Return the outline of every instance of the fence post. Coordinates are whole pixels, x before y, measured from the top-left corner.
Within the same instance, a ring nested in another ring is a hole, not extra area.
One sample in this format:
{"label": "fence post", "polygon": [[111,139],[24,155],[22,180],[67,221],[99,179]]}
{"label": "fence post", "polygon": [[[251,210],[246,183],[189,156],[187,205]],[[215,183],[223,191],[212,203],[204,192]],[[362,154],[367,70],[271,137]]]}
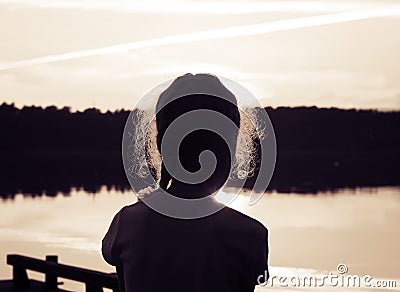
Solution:
{"label": "fence post", "polygon": [[14,265],[13,268],[13,287],[16,289],[24,288],[28,288],[30,285],[26,269],[22,267]]}
{"label": "fence post", "polygon": [[[46,272],[45,277],[45,285],[47,289],[57,289],[58,285],[57,284],[57,276],[52,274],[47,274]],[[57,263],[58,261],[58,256],[56,255],[46,255],[46,261]]]}

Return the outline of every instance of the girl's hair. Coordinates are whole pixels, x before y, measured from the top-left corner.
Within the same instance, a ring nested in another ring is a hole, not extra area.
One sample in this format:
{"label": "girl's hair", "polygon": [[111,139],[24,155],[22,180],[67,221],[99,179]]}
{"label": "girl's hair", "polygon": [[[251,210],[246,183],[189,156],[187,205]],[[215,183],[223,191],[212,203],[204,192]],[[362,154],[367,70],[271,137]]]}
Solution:
{"label": "girl's hair", "polygon": [[[234,144],[236,149],[237,129],[240,129],[240,117],[235,96],[223,85],[217,77],[205,74],[187,74],[174,80],[172,84],[160,95],[156,107],[157,143],[157,148],[161,153],[161,144],[165,131],[175,119],[188,112],[201,109],[214,111],[222,114],[233,122],[236,126],[236,130],[228,134],[235,140]],[[217,179],[215,176],[226,176],[225,181],[230,170],[230,152],[227,148],[226,141],[222,141],[220,137],[211,131],[203,130],[196,133],[189,133],[182,142],[179,149],[179,157],[182,164],[186,169],[193,172],[199,170],[200,166],[198,159],[201,152],[208,149],[212,151],[218,160],[218,165],[214,173],[214,184]],[[173,177],[167,170],[162,161],[161,170],[160,187],[166,189],[169,182]],[[210,118],[208,112],[201,116],[205,119]],[[227,160],[229,165],[225,165]],[[207,90],[207,94],[203,93]]]}
{"label": "girl's hair", "polygon": [[[224,177],[228,174],[230,179],[244,179],[252,175],[255,168],[255,148],[254,141],[258,138],[258,131],[259,127],[256,108],[239,108],[235,95],[225,87],[217,77],[207,74],[186,74],[174,80],[170,86],[160,94],[155,108],[156,116],[145,111],[137,110],[134,117],[135,129],[132,144],[134,168],[130,171],[143,178],[152,175],[159,184],[161,188],[166,189],[169,182],[173,177],[167,170],[162,161],[161,153],[161,143],[166,130],[171,123],[181,115],[197,109],[204,109],[219,112],[231,120],[237,127],[237,131],[228,134],[237,141],[233,161],[229,161],[231,173],[226,173],[226,168],[216,168],[216,172],[220,171],[219,175]],[[230,153],[226,153],[227,148],[225,142],[215,136],[216,134],[209,131],[197,131],[197,133],[189,133],[179,148],[180,162],[189,171],[197,171],[199,167],[198,156],[203,150],[210,149],[217,157],[217,161],[222,161],[230,158]],[[241,134],[237,135],[239,130]]]}

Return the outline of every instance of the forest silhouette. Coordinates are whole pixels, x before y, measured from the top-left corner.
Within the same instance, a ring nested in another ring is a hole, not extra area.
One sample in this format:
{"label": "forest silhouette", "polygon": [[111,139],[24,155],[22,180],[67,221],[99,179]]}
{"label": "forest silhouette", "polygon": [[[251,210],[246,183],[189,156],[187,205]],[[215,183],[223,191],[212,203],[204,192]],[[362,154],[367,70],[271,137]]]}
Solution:
{"label": "forest silhouette", "polygon": [[[67,108],[25,106],[20,110],[12,104],[3,103],[0,107],[0,154],[1,158],[0,171],[1,178],[0,193],[1,198],[13,198],[18,192],[28,196],[48,195],[54,196],[60,193],[68,195],[73,187],[92,193],[96,193],[102,186],[124,190],[130,189],[123,168],[121,154],[122,133],[130,111],[123,110],[102,112],[95,108],[74,112]],[[321,191],[345,188],[385,186],[400,186],[400,137],[397,132],[400,127],[400,111],[385,112],[370,110],[306,107],[283,107],[273,108],[265,108],[274,126],[278,149],[277,164],[269,189],[281,192],[314,193]],[[251,189],[257,172],[245,182],[245,186]]]}

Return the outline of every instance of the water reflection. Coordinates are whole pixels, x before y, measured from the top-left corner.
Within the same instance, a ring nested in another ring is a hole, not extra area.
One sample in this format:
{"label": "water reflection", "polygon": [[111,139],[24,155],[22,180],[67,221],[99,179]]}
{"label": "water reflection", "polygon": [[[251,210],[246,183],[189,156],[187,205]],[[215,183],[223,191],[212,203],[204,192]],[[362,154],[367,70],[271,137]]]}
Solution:
{"label": "water reflection", "polygon": [[[122,166],[121,153],[117,151],[98,152],[94,151],[42,151],[34,153],[22,153],[3,154],[0,172],[2,183],[0,190],[0,198],[11,199],[20,194],[33,197],[46,196],[54,197],[60,194],[68,195],[76,189],[82,190],[88,193],[98,193],[104,185],[110,190],[130,191],[130,187]],[[398,151],[375,151],[371,152],[359,151],[352,152],[330,151],[292,151],[280,149],[273,177],[269,186],[269,190],[284,193],[318,194],[323,191],[334,192],[340,192],[344,188],[400,186],[398,166],[400,164],[400,156]],[[245,182],[245,187],[251,188],[257,176],[257,172]],[[231,184],[238,186],[244,183],[239,180]]]}
{"label": "water reflection", "polygon": [[[294,194],[281,194],[274,192],[264,194],[258,203],[253,206],[248,205],[249,194],[245,192],[240,194],[231,206],[236,209],[256,218],[265,224],[270,232],[270,262],[273,274],[292,273],[299,274],[305,268],[314,273],[334,271],[338,263],[347,263],[350,273],[362,275],[367,274],[383,278],[399,278],[400,262],[400,232],[398,226],[400,219],[400,188],[379,188],[346,189],[334,194],[328,192],[310,196]],[[84,191],[75,189],[67,196],[29,198],[19,194],[12,200],[6,200],[0,203],[0,257],[4,260],[0,261],[0,278],[9,278],[12,270],[5,265],[5,254],[18,253],[43,258],[47,254],[58,254],[61,262],[111,272],[112,268],[103,261],[100,252],[100,242],[114,214],[123,206],[135,202],[137,197],[131,192],[123,192],[113,189],[102,188],[95,196]],[[269,291],[266,287],[258,291]]]}

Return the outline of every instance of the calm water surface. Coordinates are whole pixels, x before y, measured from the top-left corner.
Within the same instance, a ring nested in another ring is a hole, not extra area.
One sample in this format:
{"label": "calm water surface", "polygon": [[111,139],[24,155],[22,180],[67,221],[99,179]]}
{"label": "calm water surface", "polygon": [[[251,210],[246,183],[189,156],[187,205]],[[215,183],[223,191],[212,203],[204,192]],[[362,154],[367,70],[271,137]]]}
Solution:
{"label": "calm water surface", "polygon": [[[270,232],[270,256],[271,274],[277,276],[327,275],[331,272],[336,272],[337,264],[344,263],[348,268],[348,275],[370,275],[375,279],[394,279],[398,281],[396,290],[400,290],[400,188],[385,188],[345,190],[335,193],[326,193],[315,195],[281,194],[273,193],[265,194],[255,206],[248,206],[248,196],[245,192],[235,200],[232,207],[258,219],[267,226]],[[30,198],[19,195],[13,200],[0,201],[0,279],[11,278],[11,268],[6,265],[6,254],[17,253],[35,257],[44,258],[46,254],[58,254],[60,262],[113,273],[113,268],[103,261],[100,251],[100,242],[108,227],[114,214],[123,206],[136,201],[135,194],[127,192],[108,191],[104,189],[96,195],[87,194],[83,191],[73,191],[70,196]],[[259,287],[256,291],[297,291],[298,288],[281,287],[276,280],[274,287]],[[83,291],[83,285],[65,281],[67,288],[78,291]],[[352,288],[348,291],[389,291],[388,289],[366,288]],[[312,291],[338,290],[342,291],[348,289],[327,287],[317,288],[313,287]],[[42,279],[42,275],[31,272],[30,277]]]}

